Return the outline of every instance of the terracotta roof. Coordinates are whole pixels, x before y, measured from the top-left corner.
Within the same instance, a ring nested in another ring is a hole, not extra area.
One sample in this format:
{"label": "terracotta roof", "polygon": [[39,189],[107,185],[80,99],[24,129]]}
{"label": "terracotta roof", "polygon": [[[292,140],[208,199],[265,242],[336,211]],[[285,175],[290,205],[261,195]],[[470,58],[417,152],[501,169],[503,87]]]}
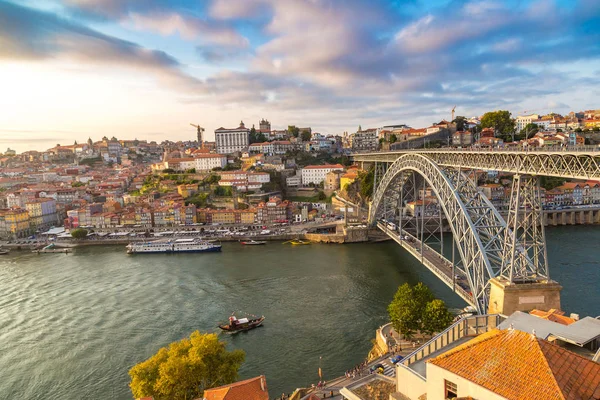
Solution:
{"label": "terracotta roof", "polygon": [[559,400],[594,399],[600,398],[600,364],[571,352],[561,347],[536,337],[532,334],[510,329],[506,330],[494,329],[429,361],[430,363],[471,381],[476,384],[508,399],[549,400],[555,399]]}
{"label": "terracotta roof", "polygon": [[569,325],[575,322],[575,320],[571,318],[564,316],[564,312],[559,310],[553,309],[548,310],[550,311],[545,311],[534,309],[528,313],[537,317],[559,323],[563,325]]}
{"label": "terracotta roof", "polygon": [[204,395],[204,399],[209,400],[269,400],[265,377],[262,375],[257,377],[211,389],[205,390]]}
{"label": "terracotta roof", "polygon": [[328,164],[324,165],[309,165],[303,168],[306,169],[345,169],[343,168],[345,167],[340,164]]}

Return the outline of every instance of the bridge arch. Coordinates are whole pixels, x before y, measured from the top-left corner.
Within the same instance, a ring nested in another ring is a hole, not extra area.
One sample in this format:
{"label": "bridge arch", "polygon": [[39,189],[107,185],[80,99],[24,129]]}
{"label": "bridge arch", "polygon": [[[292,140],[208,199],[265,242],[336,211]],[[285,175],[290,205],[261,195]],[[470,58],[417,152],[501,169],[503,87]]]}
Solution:
{"label": "bridge arch", "polygon": [[419,154],[404,154],[391,164],[377,185],[369,213],[369,221],[372,225],[381,214],[386,194],[401,184],[403,172],[411,172],[422,176],[434,192],[451,229],[454,242],[461,260],[460,270],[465,274],[479,312],[484,314],[488,310],[489,280],[498,274],[502,265],[502,254],[503,238],[506,223],[490,201],[478,191],[472,180],[459,170],[441,168],[427,156]]}

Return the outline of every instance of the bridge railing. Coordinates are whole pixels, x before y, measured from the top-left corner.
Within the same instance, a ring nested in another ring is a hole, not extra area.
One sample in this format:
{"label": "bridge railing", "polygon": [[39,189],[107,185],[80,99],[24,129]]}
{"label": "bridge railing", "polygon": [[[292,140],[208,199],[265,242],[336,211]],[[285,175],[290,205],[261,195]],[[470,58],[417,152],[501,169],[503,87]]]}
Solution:
{"label": "bridge railing", "polygon": [[575,146],[556,146],[528,147],[517,146],[503,147],[476,147],[474,146],[462,148],[455,147],[433,148],[411,149],[401,149],[385,151],[360,150],[351,152],[351,154],[385,153],[406,152],[517,152],[521,153],[538,152],[576,153],[600,153],[600,145],[579,145]]}
{"label": "bridge railing", "polygon": [[474,302],[473,295],[469,292],[465,290],[459,285],[455,283],[453,276],[449,276],[447,272],[440,269],[432,262],[423,255],[418,248],[411,247],[412,243],[418,244],[420,246],[422,244],[423,249],[434,253],[449,268],[451,274],[452,274],[453,266],[452,262],[439,253],[434,249],[425,243],[420,242],[422,241],[404,230],[402,234],[411,238],[413,242],[409,243],[405,240],[401,238],[399,234],[394,230],[390,229],[382,222],[378,222],[378,227],[383,231],[390,236],[394,236],[400,240],[403,247],[412,252],[414,251],[418,255],[423,257],[423,262],[428,264],[425,266],[431,270],[462,298],[471,304]]}

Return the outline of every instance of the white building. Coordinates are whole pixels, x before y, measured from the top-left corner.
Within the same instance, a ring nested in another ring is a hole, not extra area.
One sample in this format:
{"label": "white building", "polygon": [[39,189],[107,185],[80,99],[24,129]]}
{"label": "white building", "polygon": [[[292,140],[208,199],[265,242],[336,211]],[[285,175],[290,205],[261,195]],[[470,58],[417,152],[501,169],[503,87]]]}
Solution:
{"label": "white building", "polygon": [[231,129],[221,128],[215,130],[216,151],[220,154],[229,154],[246,150],[249,145],[249,134],[250,130],[246,128],[242,120],[239,127]]}
{"label": "white building", "polygon": [[215,168],[224,168],[227,164],[227,156],[220,154],[204,154],[200,153],[194,155],[195,163],[195,167],[196,171],[209,171]]}
{"label": "white building", "polygon": [[219,186],[227,186],[234,187],[239,191],[256,190],[261,189],[262,185],[270,182],[270,176],[268,173],[260,172],[247,172],[239,170],[240,171],[228,171],[219,173],[220,178]]}
{"label": "white building", "polygon": [[327,173],[334,171],[344,171],[344,167],[338,163],[334,165],[313,165],[305,167],[301,171],[301,182],[303,186],[307,186],[311,183],[318,185],[325,180]]}
{"label": "white building", "polygon": [[248,151],[251,152],[269,154],[273,154],[274,152],[274,147],[272,143],[270,142],[265,142],[261,143],[254,143],[250,145],[249,144]]}
{"label": "white building", "polygon": [[533,123],[539,120],[540,116],[537,114],[533,114],[529,115],[517,116],[516,121],[515,119],[517,131],[518,132],[522,131],[525,127],[527,125],[531,123]]}

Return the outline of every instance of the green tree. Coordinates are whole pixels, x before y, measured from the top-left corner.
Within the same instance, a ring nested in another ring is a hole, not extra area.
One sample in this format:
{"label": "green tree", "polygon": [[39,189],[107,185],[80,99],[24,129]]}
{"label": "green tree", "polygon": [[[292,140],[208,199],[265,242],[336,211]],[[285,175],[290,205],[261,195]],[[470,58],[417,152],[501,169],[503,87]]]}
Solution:
{"label": "green tree", "polygon": [[322,191],[319,191],[318,194],[318,200],[325,200],[327,198],[326,194]]}
{"label": "green tree", "polygon": [[458,116],[451,122],[457,125],[456,126],[457,131],[463,131],[466,129],[467,125],[467,118],[463,116]]}
{"label": "green tree", "polygon": [[70,231],[72,237],[79,240],[82,239],[83,239],[87,236],[88,232],[86,229],[81,228],[77,228]]}
{"label": "green tree", "polygon": [[168,168],[166,169],[165,169],[161,172],[164,174],[176,173],[174,172],[176,171],[170,168]]}
{"label": "green tree", "polygon": [[434,298],[429,288],[422,283],[419,283],[413,287],[406,283],[398,288],[393,300],[388,307],[388,313],[395,330],[410,338],[414,333],[423,329],[423,316],[428,303],[432,302]]}
{"label": "green tree", "polygon": [[152,397],[156,400],[170,399],[177,400],[185,400],[203,397],[203,392],[207,389],[232,383],[238,379],[238,371],[245,358],[244,350],[235,350],[230,352],[226,350],[225,342],[219,341],[216,334],[205,334],[195,331],[191,336],[161,349],[153,356],[147,360],[134,366],[129,372],[131,380],[130,387],[134,398]]}
{"label": "green tree", "polygon": [[447,328],[452,323],[454,316],[450,312],[443,301],[438,299],[435,299],[426,304],[425,308],[422,315],[422,331],[430,335],[436,332],[440,332]]}
{"label": "green tree", "polygon": [[522,129],[520,133],[521,135],[524,139],[528,139],[534,136],[535,134],[539,132],[539,127],[538,125],[533,123],[529,123]]}
{"label": "green tree", "polygon": [[515,129],[515,120],[511,116],[511,112],[504,110],[497,110],[499,111],[488,112],[483,115],[481,119],[481,128],[494,128],[496,136],[512,137]]}
{"label": "green tree", "polygon": [[311,140],[311,133],[308,131],[302,131],[301,134],[301,140],[306,142]]}
{"label": "green tree", "polygon": [[577,133],[581,133],[583,132],[582,128],[579,127],[575,129],[576,134]]}
{"label": "green tree", "polygon": [[596,126],[595,125],[592,129],[593,132],[600,132],[600,127]]}
{"label": "green tree", "polygon": [[289,125],[291,126],[288,126],[288,130],[289,134],[296,138],[298,137],[300,133],[299,128],[293,125]]}
{"label": "green tree", "polygon": [[395,134],[391,134],[390,137],[390,143],[395,143],[397,140],[397,136]]}
{"label": "green tree", "polygon": [[195,168],[192,168],[185,171],[187,172],[185,173],[194,174],[196,173],[196,169]]}
{"label": "green tree", "polygon": [[374,169],[370,169],[369,171],[363,171],[359,172],[358,176],[359,186],[359,191],[363,199],[369,199],[373,196],[374,180]]}

